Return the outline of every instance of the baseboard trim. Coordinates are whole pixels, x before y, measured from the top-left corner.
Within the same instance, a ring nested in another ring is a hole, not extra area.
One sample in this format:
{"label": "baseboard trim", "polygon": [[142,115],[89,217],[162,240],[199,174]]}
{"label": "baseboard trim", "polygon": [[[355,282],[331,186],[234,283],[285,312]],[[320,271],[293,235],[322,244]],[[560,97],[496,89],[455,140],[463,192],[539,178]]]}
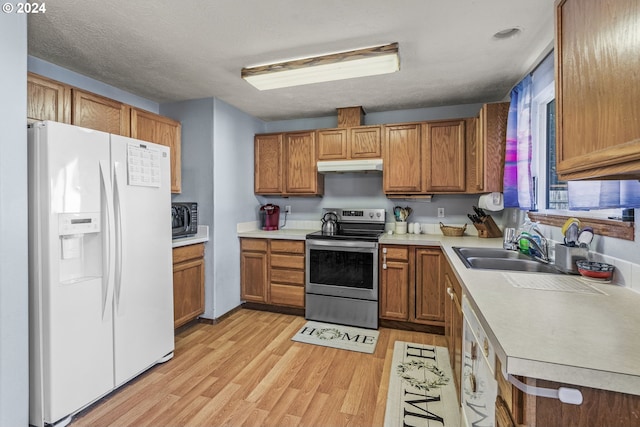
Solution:
{"label": "baseboard trim", "polygon": [[278,306],[267,304],[258,303],[250,302],[245,302],[239,307],[261,311],[267,311],[282,314],[295,315],[305,317],[305,312],[304,308]]}
{"label": "baseboard trim", "polygon": [[442,335],[445,333],[444,326],[431,325],[411,323],[409,322],[398,321],[383,319],[379,319],[379,327],[420,332]]}

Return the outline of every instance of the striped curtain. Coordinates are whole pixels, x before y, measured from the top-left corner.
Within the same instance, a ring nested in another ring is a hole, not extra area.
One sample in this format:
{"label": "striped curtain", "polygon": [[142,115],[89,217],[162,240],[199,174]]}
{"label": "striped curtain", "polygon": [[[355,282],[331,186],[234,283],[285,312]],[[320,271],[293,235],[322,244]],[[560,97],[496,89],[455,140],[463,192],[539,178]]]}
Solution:
{"label": "striped curtain", "polygon": [[532,152],[531,141],[531,90],[532,80],[530,74],[511,90],[511,100],[507,124],[506,149],[504,175],[504,207],[515,207],[525,210],[532,209],[534,200],[531,167]]}

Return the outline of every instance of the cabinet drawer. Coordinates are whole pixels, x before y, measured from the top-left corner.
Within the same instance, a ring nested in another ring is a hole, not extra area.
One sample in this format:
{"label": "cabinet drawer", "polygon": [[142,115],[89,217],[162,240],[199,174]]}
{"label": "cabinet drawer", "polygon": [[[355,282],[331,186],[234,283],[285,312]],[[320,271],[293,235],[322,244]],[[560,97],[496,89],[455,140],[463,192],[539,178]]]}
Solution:
{"label": "cabinet drawer", "polygon": [[302,254],[304,254],[305,250],[305,241],[275,240],[271,240],[271,251],[272,253],[276,252]]}
{"label": "cabinet drawer", "polygon": [[246,251],[254,251],[267,252],[267,239],[254,239],[242,238],[241,241],[241,250]]}
{"label": "cabinet drawer", "polygon": [[198,258],[202,258],[204,255],[204,243],[199,243],[201,244],[197,244],[179,247],[173,249],[173,264],[179,263],[188,260]]}
{"label": "cabinet drawer", "polygon": [[409,248],[401,246],[387,246],[384,248],[387,251],[386,256],[388,260],[395,260],[408,261],[409,257]]}
{"label": "cabinet drawer", "polygon": [[276,269],[272,268],[270,272],[271,274],[271,283],[283,283],[301,286],[304,286],[305,280],[305,272],[302,270]]}
{"label": "cabinet drawer", "polygon": [[304,287],[273,284],[271,284],[271,303],[276,304],[298,307],[304,307]]}
{"label": "cabinet drawer", "polygon": [[293,269],[297,269],[304,270],[305,266],[305,262],[304,256],[300,255],[293,255],[273,254],[272,252],[271,259],[271,267],[275,267]]}

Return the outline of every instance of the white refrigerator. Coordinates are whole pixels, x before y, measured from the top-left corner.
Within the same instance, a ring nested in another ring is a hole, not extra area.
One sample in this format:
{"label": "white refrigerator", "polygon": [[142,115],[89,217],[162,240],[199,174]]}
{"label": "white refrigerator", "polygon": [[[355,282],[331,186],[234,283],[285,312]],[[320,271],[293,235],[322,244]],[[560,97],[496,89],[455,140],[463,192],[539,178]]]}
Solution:
{"label": "white refrigerator", "polygon": [[170,219],[170,163],[168,147],[60,123],[47,121],[34,124],[28,130],[29,176],[29,272],[30,352],[30,424],[37,426],[47,424],[64,425],[70,422],[72,415],[149,368],[172,357],[174,348],[171,232]]}

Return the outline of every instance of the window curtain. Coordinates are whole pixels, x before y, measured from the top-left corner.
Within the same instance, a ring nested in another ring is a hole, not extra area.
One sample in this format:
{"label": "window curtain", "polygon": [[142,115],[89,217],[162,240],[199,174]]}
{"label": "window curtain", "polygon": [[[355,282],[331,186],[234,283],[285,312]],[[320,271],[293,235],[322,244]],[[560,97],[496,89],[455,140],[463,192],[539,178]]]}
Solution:
{"label": "window curtain", "polygon": [[515,207],[524,210],[532,209],[534,201],[533,186],[531,171],[532,146],[531,139],[531,93],[532,79],[530,74],[511,90],[511,99],[507,123],[506,147],[504,177],[504,207]]}
{"label": "window curtain", "polygon": [[640,208],[640,182],[635,180],[627,181],[568,181],[569,210],[576,210],[605,209],[616,208]]}

